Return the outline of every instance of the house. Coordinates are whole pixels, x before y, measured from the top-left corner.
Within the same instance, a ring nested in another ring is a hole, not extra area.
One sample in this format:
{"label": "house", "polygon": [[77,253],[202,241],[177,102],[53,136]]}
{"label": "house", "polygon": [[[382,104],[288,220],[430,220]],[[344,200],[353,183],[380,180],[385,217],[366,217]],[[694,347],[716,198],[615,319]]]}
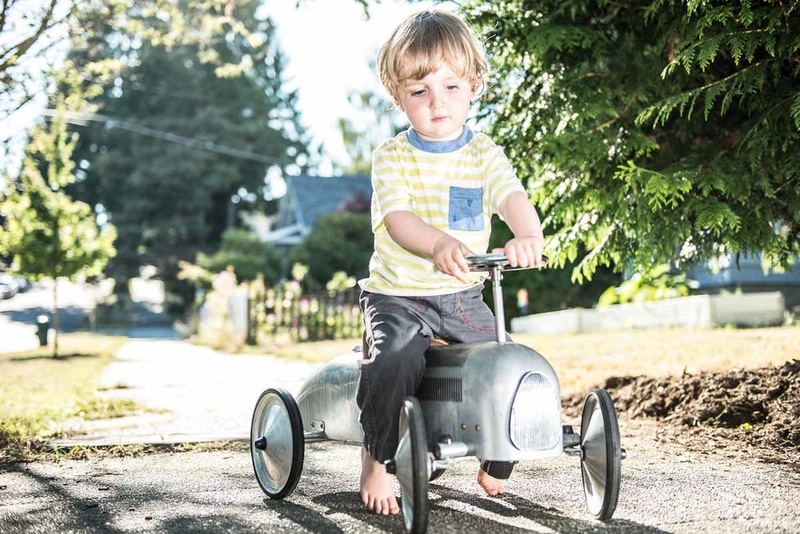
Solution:
{"label": "house", "polygon": [[344,210],[369,212],[372,191],[371,180],[368,175],[354,175],[331,177],[301,175],[286,177],[287,193],[279,199],[277,216],[270,233],[266,236],[266,240],[275,246],[287,249],[301,243],[313,228],[318,218],[327,213]]}
{"label": "house", "polygon": [[696,265],[690,268],[687,273],[687,278],[698,282],[695,292],[703,294],[715,294],[740,291],[744,293],[775,291],[779,291],[784,294],[786,308],[790,310],[800,306],[800,261],[796,257],[792,271],[778,272],[771,270],[764,272],[761,254],[741,254],[738,259],[731,255],[726,255],[712,263]]}

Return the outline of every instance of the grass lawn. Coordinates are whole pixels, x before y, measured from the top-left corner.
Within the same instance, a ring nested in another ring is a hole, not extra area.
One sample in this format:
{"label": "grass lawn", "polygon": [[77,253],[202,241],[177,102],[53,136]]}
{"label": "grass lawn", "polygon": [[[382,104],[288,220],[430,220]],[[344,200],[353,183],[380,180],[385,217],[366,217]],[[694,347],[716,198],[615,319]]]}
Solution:
{"label": "grass lawn", "polygon": [[122,400],[106,400],[96,395],[100,374],[115,352],[127,341],[126,337],[101,335],[85,333],[59,335],[59,357],[53,358],[51,346],[30,351],[5,354],[0,354],[0,459],[24,455],[26,450],[36,446],[38,439],[57,434],[63,421],[68,418],[77,416],[92,419],[112,417],[135,411],[136,407],[133,402]]}
{"label": "grass lawn", "polygon": [[[546,357],[558,374],[563,394],[582,393],[602,384],[607,377],[630,375],[664,376],[702,371],[727,370],[735,368],[754,368],[782,364],[792,359],[800,359],[800,326],[748,329],[655,329],[544,336],[513,334],[514,341],[533,348]],[[266,351],[285,358],[300,358],[314,362],[324,362],[351,350],[360,340],[343,340],[305,343],[263,348],[250,348],[249,352]]]}
{"label": "grass lawn", "polygon": [[771,366],[779,366],[793,359],[800,359],[800,327],[786,327],[743,329],[657,329],[591,333],[556,336],[535,336],[516,334],[514,340],[534,348],[548,359],[558,374],[564,394],[583,393],[601,384],[609,376],[635,376],[642,375],[658,377],[703,371],[724,371],[734,369],[750,369]]}

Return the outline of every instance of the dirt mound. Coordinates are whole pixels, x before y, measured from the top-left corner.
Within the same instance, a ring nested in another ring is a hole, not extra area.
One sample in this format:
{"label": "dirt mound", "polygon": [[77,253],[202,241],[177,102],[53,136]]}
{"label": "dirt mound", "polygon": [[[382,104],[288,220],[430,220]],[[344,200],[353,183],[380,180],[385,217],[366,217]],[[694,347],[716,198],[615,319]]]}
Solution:
{"label": "dirt mound", "polygon": [[[771,460],[797,462],[800,458],[800,360],[793,360],[781,366],[749,370],[733,370],[729,372],[707,372],[662,378],[624,376],[608,378],[601,388],[610,392],[619,415],[654,418],[686,430],[682,441],[702,449],[704,443],[717,444],[712,438],[723,439],[760,449],[764,457]],[[584,398],[575,396],[565,400],[565,411],[572,416],[579,415]],[[703,433],[690,430],[708,430]]]}

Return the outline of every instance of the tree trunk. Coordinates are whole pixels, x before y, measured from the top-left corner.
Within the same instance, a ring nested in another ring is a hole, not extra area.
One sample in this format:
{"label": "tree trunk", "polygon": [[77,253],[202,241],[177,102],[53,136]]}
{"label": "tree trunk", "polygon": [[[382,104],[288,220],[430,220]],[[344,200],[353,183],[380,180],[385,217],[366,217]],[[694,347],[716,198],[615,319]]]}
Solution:
{"label": "tree trunk", "polygon": [[55,277],[53,283],[53,318],[54,340],[53,356],[54,358],[58,356],[58,347],[59,325],[59,320],[58,297],[57,299],[58,291],[58,279],[59,278]]}

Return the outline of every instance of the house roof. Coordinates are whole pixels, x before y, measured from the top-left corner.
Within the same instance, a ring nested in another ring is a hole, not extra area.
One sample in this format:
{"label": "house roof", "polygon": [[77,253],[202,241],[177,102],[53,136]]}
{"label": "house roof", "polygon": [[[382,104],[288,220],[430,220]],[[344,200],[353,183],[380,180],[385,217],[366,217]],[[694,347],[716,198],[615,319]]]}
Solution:
{"label": "house roof", "polygon": [[273,231],[266,239],[277,244],[293,245],[299,243],[314,226],[318,218],[322,215],[342,209],[344,205],[355,200],[366,200],[368,208],[372,192],[371,181],[369,175],[354,175],[331,177],[301,175],[286,177],[287,193],[279,201],[278,215]]}

